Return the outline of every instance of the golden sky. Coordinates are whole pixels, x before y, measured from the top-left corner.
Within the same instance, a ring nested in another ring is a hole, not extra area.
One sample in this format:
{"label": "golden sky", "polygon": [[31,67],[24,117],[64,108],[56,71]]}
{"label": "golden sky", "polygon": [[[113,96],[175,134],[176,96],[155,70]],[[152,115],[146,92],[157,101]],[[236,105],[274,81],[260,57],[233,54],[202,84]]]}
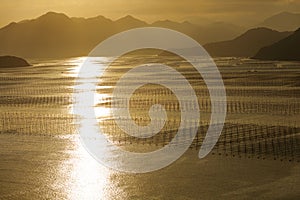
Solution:
{"label": "golden sky", "polygon": [[103,15],[112,19],[116,19],[129,14],[149,22],[164,19],[168,19],[180,21],[192,18],[198,18],[207,21],[224,21],[242,25],[258,23],[265,18],[282,11],[300,12],[300,0],[167,0],[81,0],[0,0],[0,25],[1,27],[13,21],[19,21],[25,19],[35,18],[49,11],[62,12],[69,16],[84,17],[91,17],[99,15]]}

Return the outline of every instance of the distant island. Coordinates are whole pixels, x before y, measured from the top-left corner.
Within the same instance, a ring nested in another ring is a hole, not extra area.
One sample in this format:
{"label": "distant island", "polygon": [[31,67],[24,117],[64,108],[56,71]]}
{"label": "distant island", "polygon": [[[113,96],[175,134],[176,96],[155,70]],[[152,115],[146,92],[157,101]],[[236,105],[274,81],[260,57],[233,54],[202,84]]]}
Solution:
{"label": "distant island", "polygon": [[13,56],[0,56],[0,67],[23,67],[30,66],[30,65],[25,59]]}

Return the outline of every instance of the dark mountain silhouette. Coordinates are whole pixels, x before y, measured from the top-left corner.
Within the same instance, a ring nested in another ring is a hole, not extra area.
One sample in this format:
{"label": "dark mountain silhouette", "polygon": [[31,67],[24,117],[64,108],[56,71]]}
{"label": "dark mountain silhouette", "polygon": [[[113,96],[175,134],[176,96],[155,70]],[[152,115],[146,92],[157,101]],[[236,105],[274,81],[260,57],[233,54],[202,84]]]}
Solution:
{"label": "dark mountain silhouette", "polygon": [[259,26],[266,27],[277,30],[282,31],[295,31],[299,26],[300,28],[300,13],[280,12],[282,13],[277,14],[266,19],[260,24],[259,25]]}
{"label": "dark mountain silhouette", "polygon": [[247,31],[243,34],[236,38],[232,40],[214,43],[207,44],[203,47],[213,56],[230,57],[232,56],[243,57],[249,57],[253,56],[258,52],[260,48],[274,43],[286,37],[292,33],[288,32],[280,32],[266,28],[254,28],[256,29],[251,29]]}
{"label": "dark mountain silhouette", "polygon": [[220,24],[214,24],[207,28],[192,24],[188,22],[179,23],[166,20],[156,22],[152,24],[148,24],[129,15],[114,21],[101,16],[90,18],[83,18],[69,17],[61,13],[49,12],[35,19],[22,21],[18,23],[14,22],[0,29],[0,54],[16,55],[29,58],[40,57],[61,57],[82,56],[86,55],[99,43],[110,36],[117,33],[128,29],[149,26],[156,26],[175,29],[190,36],[202,44],[213,41],[229,39],[235,35],[238,35],[237,31]]}
{"label": "dark mountain silhouette", "polygon": [[264,47],[253,57],[257,59],[274,60],[295,60],[300,61],[300,49],[299,51],[300,43],[300,28],[291,35],[277,42],[276,43],[266,47]]}
{"label": "dark mountain silhouette", "polygon": [[12,23],[0,30],[0,54],[12,54],[24,57],[64,57],[86,55],[97,43],[106,38],[115,32],[116,32],[113,26],[113,23],[102,17],[90,18],[91,19],[77,18],[70,18],[63,14],[50,12],[36,19],[23,21],[19,23]]}
{"label": "dark mountain silhouette", "polygon": [[25,60],[21,58],[13,56],[0,56],[0,67],[21,67],[30,66],[30,64]]}

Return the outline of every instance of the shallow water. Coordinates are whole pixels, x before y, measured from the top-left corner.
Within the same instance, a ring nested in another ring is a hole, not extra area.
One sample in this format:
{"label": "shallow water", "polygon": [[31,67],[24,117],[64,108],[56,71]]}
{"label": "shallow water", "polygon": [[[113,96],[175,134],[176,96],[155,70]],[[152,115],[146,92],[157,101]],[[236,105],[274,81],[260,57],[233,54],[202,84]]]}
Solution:
{"label": "shallow water", "polygon": [[[271,199],[297,199],[300,195],[299,191],[300,181],[300,129],[299,125],[300,105],[300,62],[272,62],[230,58],[215,59],[225,83],[228,103],[226,123],[219,141],[210,155],[199,161],[197,154],[208,126],[211,107],[207,90],[203,81],[184,63],[170,58],[166,63],[182,72],[192,83],[199,98],[201,117],[199,131],[190,149],[176,162],[161,170],[145,174],[127,174],[108,169],[96,162],[81,145],[78,134],[78,122],[72,113],[74,81],[80,65],[85,58],[73,58],[61,60],[31,60],[33,66],[15,69],[0,69],[0,199],[168,199],[251,199],[255,197]],[[169,91],[159,86],[150,86],[140,89],[132,99],[132,109],[136,123],[145,125],[150,122],[146,111],[153,102],[159,102],[165,105],[169,118],[166,125],[160,134],[149,139],[136,139],[125,134],[117,128],[111,117],[109,110],[112,89],[119,76],[135,64],[136,60],[120,60],[100,79],[98,91],[97,114],[99,124],[113,143],[127,149],[142,152],[160,148],[168,143],[173,137],[179,124],[180,114],[176,97]],[[95,58],[95,63],[105,64],[108,58]]]}

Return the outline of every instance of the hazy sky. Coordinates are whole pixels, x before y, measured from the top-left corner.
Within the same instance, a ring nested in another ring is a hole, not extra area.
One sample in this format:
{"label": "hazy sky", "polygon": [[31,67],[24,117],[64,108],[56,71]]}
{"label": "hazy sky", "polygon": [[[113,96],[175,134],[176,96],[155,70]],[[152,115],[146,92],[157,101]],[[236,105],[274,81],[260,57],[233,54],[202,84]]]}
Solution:
{"label": "hazy sky", "polygon": [[61,12],[65,13],[69,16],[88,17],[103,15],[109,18],[114,19],[130,14],[146,21],[150,22],[161,19],[168,19],[180,21],[185,19],[198,17],[200,19],[207,19],[213,21],[223,21],[241,24],[254,24],[269,16],[277,13],[283,11],[300,12],[300,0],[170,0],[166,1],[162,0],[0,0],[0,26],[3,26],[13,21],[19,21],[25,19],[35,18],[49,11]]}

